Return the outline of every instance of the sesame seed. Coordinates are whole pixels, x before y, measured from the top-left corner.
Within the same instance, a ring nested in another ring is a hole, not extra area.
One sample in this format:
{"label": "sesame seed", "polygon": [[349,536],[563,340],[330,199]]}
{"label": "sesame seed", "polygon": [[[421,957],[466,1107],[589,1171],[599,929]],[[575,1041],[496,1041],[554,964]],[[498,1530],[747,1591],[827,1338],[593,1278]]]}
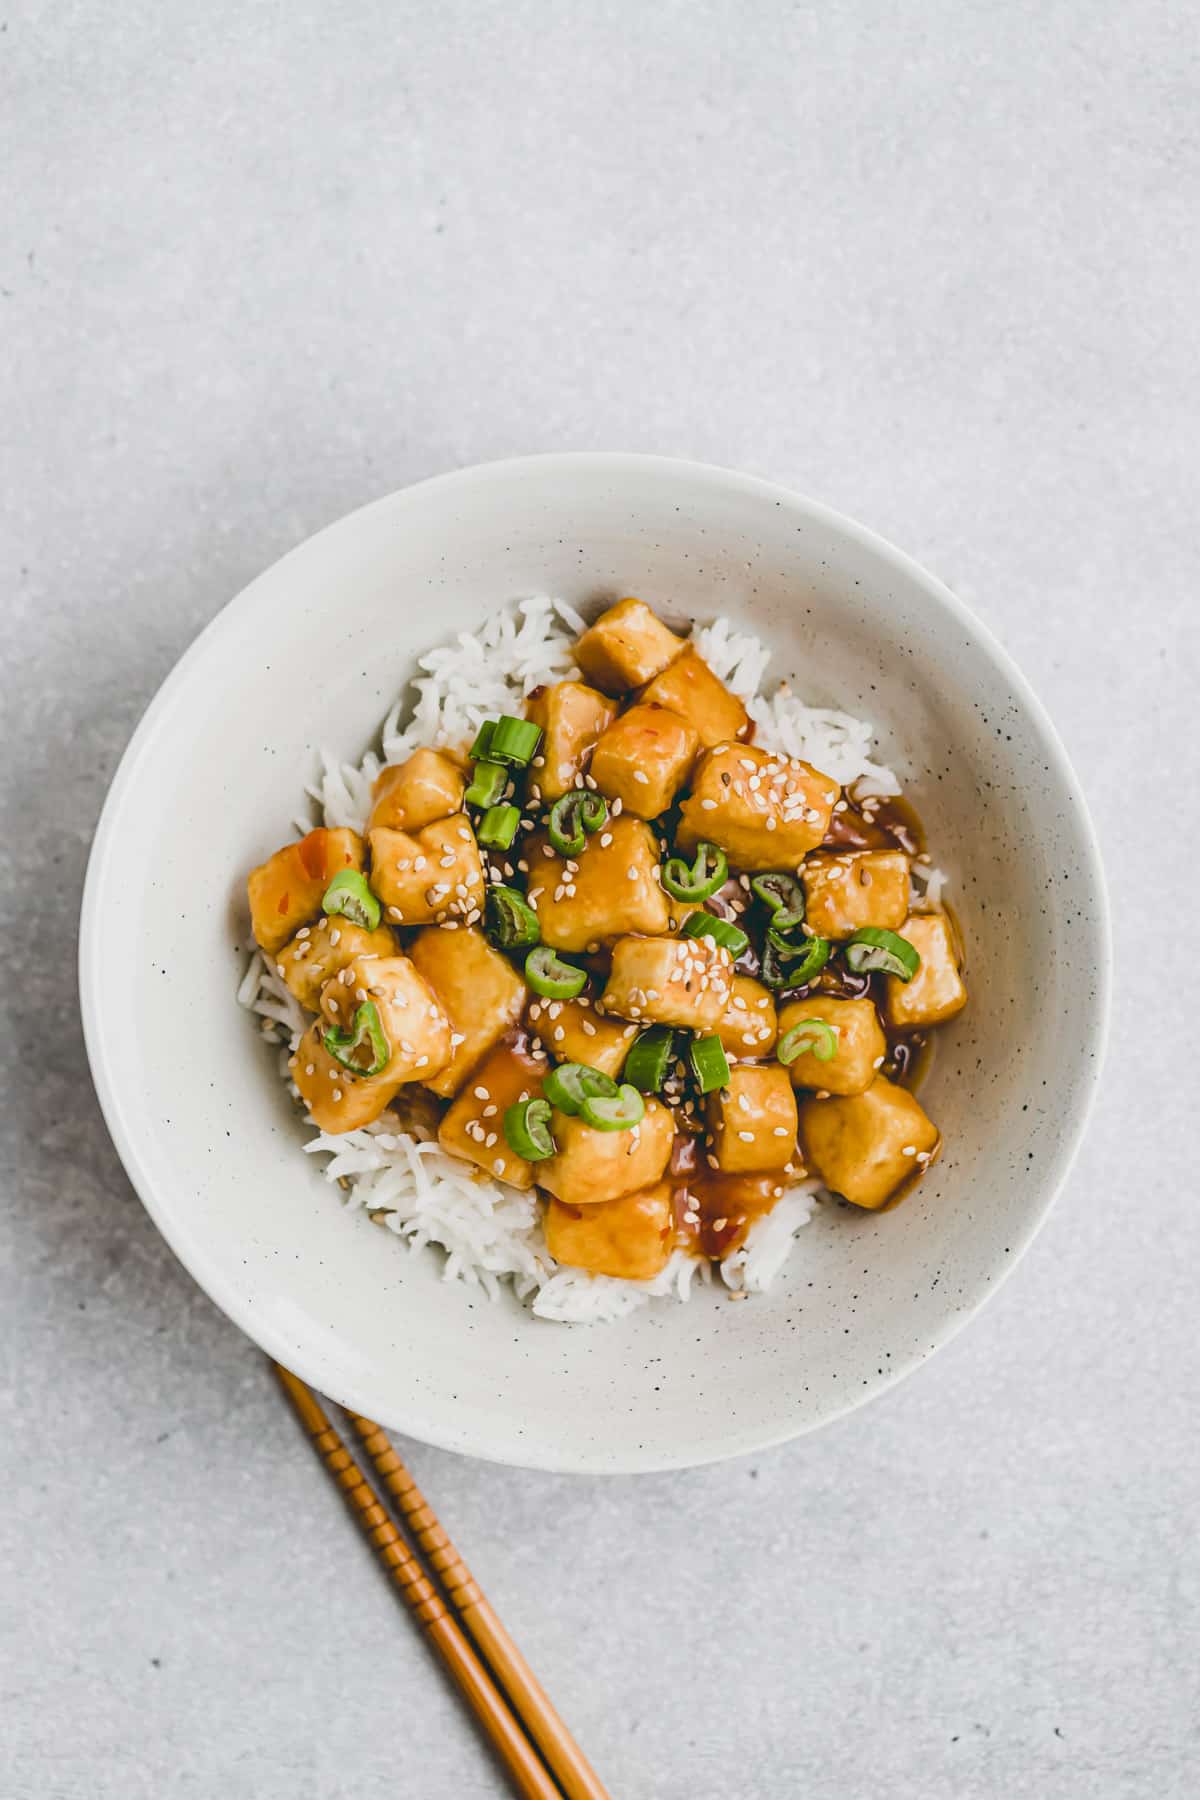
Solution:
{"label": "sesame seed", "polygon": [[773,1128],[773,1136],[780,1138],[787,1138],[789,1135],[788,1128],[781,1126]]}
{"label": "sesame seed", "polygon": [[491,1099],[490,1092],[486,1087],[480,1086],[476,1086],[473,1090],[473,1096],[478,1099],[485,1100]]}
{"label": "sesame seed", "polygon": [[633,779],[640,784],[645,785],[649,785],[649,776],[641,769],[634,770]]}
{"label": "sesame seed", "polygon": [[739,1130],[738,1135],[739,1139],[744,1142],[748,1142],[752,1143],[754,1140],[754,1132],[747,1130]]}

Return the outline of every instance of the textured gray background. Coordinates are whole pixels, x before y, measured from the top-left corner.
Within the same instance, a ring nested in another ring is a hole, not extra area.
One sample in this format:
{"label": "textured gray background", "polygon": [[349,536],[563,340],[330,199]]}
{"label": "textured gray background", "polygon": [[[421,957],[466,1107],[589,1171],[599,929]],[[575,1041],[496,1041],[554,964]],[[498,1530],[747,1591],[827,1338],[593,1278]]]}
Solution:
{"label": "textured gray background", "polygon": [[425,1650],[377,1576],[254,1352],[167,1254],[123,1177],[94,1106],[76,1020],[73,957],[79,887],[98,806],[134,721],[185,644],[233,592],[299,538],[368,497],[459,463],[546,447],[647,448],[727,462],[792,483],[871,523],[955,584],[1018,656],[1056,717],[1088,788],[1112,873],[1120,986],[1105,1092],[1071,1184],[1035,1249],[973,1329],[887,1400],[790,1449],[689,1475],[596,1482],[508,1472],[408,1445],[415,1470],[618,1797],[1154,1797],[1196,1792],[1198,1683],[1195,1081],[1188,1016],[1195,1017],[1196,602],[1198,62],[1186,6],[1063,0],[1032,4],[558,3],[55,3],[0,9],[0,564],[4,669],[2,1262],[0,1470],[0,1789],[6,1797],[471,1800],[505,1791]]}

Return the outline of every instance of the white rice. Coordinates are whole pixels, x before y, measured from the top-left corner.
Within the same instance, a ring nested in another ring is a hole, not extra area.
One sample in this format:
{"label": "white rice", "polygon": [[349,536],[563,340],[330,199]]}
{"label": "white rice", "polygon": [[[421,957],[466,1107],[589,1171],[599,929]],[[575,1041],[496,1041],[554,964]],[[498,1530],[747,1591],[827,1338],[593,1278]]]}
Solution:
{"label": "white rice", "polygon": [[[541,1318],[563,1324],[612,1322],[654,1299],[687,1300],[695,1285],[712,1283],[712,1265],[679,1251],[650,1283],[619,1280],[557,1265],[547,1252],[536,1198],[472,1168],[386,1115],[368,1127],[334,1137],[316,1130],[303,1149],[326,1160],[323,1173],[346,1197],[415,1249],[431,1246],[441,1252],[443,1279],[476,1284],[496,1299],[504,1283]],[[534,686],[576,676],[572,647],[584,622],[566,602],[538,595],[495,613],[476,634],[464,633],[419,659],[414,696],[402,693],[382,724],[379,749],[350,766],[323,752],[320,773],[308,790],[317,813],[294,821],[305,832],[317,823],[363,830],[370,807],[370,788],[381,767],[424,745],[456,744],[472,738],[485,718],[516,709]],[[859,794],[895,795],[901,787],[893,771],[872,759],[872,723],[835,710],[808,707],[782,683],[766,695],[761,690],[771,651],[757,639],[719,620],[694,632],[694,644],[711,668],[742,698],[756,725],[755,743],[811,762]],[[789,1257],[795,1233],[810,1219],[824,1192],[816,1181],[796,1183],[719,1266],[720,1280],[732,1295],[763,1293]],[[237,992],[239,1001],[261,1018],[263,1034],[280,1043],[279,1071],[298,1101],[286,1064],[307,1023],[306,1013],[256,949]],[[940,870],[914,865],[914,898],[936,907],[944,880]]]}

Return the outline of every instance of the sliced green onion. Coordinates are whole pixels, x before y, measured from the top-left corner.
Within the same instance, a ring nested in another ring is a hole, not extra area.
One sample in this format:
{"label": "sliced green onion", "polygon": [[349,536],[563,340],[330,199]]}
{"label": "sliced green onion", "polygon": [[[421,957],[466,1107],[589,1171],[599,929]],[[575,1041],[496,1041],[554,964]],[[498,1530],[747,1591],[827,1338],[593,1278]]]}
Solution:
{"label": "sliced green onion", "polygon": [[576,857],[586,848],[586,835],[593,834],[602,828],[608,817],[607,801],[600,794],[584,789],[575,789],[560,797],[551,808],[547,822],[547,833],[551,843],[559,855]]}
{"label": "sliced green onion", "polygon": [[689,1047],[689,1059],[694,1076],[701,1092],[705,1094],[728,1085],[731,1077],[726,1053],[719,1037],[714,1034],[692,1037]]}
{"label": "sliced green onion", "polygon": [[540,996],[553,999],[567,999],[576,997],[586,984],[586,971],[559,958],[549,945],[538,945],[526,959],[524,971],[527,984]]}
{"label": "sliced green onion", "polygon": [[509,769],[504,765],[489,761],[478,761],[475,766],[472,780],[465,793],[466,804],[487,809],[502,798],[509,778]]}
{"label": "sliced green onion", "polygon": [[481,847],[505,850],[511,846],[520,822],[520,811],[514,804],[490,805],[477,828],[477,840]]}
{"label": "sliced green onion", "polygon": [[485,904],[485,921],[486,933],[495,947],[508,950],[537,944],[540,940],[540,927],[536,913],[519,890],[496,884],[488,887]]}
{"label": "sliced green onion", "polygon": [[724,851],[710,841],[702,840],[698,844],[694,862],[690,867],[682,857],[673,857],[665,863],[662,873],[662,885],[670,896],[681,901],[700,902],[710,897],[723,885],[728,875],[728,863]]}
{"label": "sliced green onion", "polygon": [[591,1066],[578,1063],[565,1063],[555,1067],[544,1077],[543,1090],[547,1098],[562,1112],[572,1115],[579,1114],[586,1097],[615,1097],[619,1086],[607,1075]]}
{"label": "sliced green onion", "polygon": [[326,915],[343,916],[366,929],[373,930],[379,926],[381,918],[380,902],[371,891],[364,875],[356,870],[344,869],[334,876],[323,896],[322,909]]}
{"label": "sliced green onion", "polygon": [[788,932],[803,922],[805,915],[805,894],[800,882],[792,875],[784,871],[773,871],[751,878],[751,890],[770,909],[772,926],[782,932]]}
{"label": "sliced green onion", "polygon": [[863,974],[882,972],[896,977],[905,982],[910,981],[919,969],[921,960],[919,953],[909,941],[891,930],[873,927],[864,927],[854,933],[844,947],[845,961],[852,971]]}
{"label": "sliced green onion", "polygon": [[483,760],[489,757],[492,738],[495,730],[495,721],[489,721],[482,723],[468,754],[472,760]]}
{"label": "sliced green onion", "polygon": [[529,763],[537,748],[542,735],[541,728],[533,722],[503,714],[494,725],[486,751],[487,759],[523,767]]}
{"label": "sliced green onion", "polygon": [[838,1028],[819,1018],[804,1019],[793,1026],[780,1038],[776,1052],[778,1060],[786,1066],[793,1062],[802,1054],[810,1054],[823,1063],[830,1061],[836,1053],[838,1042]]}
{"label": "sliced green onion", "polygon": [[681,934],[695,938],[707,937],[728,950],[735,958],[745,951],[749,943],[748,935],[737,925],[706,912],[691,914],[681,927]]}
{"label": "sliced green onion", "polygon": [[504,1136],[509,1146],[519,1157],[531,1162],[544,1160],[554,1155],[557,1148],[550,1131],[551,1105],[546,1099],[533,1098],[516,1103],[506,1109],[503,1119]]}
{"label": "sliced green onion", "polygon": [[674,1033],[669,1027],[655,1026],[641,1032],[634,1042],[627,1056],[622,1073],[625,1081],[644,1093],[656,1093],[661,1091],[673,1058]]}
{"label": "sliced green onion", "polygon": [[819,937],[803,938],[793,944],[772,928],[768,928],[761,963],[761,978],[766,985],[773,988],[792,989],[809,983],[828,962],[832,947],[829,940]]}
{"label": "sliced green onion", "polygon": [[584,1122],[596,1130],[609,1131],[630,1129],[640,1123],[645,1115],[645,1100],[637,1088],[629,1084],[622,1084],[614,1096],[589,1095],[584,1098],[580,1110]]}
{"label": "sliced green onion", "polygon": [[363,1076],[376,1076],[386,1065],[392,1053],[374,1001],[367,1001],[356,1007],[351,1027],[346,1031],[331,1027],[322,1033],[322,1043],[329,1054],[340,1066]]}

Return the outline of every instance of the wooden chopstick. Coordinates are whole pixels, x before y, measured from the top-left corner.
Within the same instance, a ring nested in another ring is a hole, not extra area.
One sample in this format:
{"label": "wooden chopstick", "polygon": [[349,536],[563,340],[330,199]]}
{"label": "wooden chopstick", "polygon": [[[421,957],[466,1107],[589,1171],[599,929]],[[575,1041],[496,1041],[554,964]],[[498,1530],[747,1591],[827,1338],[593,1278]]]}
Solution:
{"label": "wooden chopstick", "polygon": [[375,1468],[454,1607],[507,1694],[526,1729],[537,1744],[569,1800],[609,1800],[609,1796],[516,1645],[491,1606],[381,1426],[351,1411],[349,1415]]}
{"label": "wooden chopstick", "polygon": [[369,1483],[307,1385],[280,1365],[271,1365],[316,1450],[341,1489],[356,1518],[407,1603],[421,1623],[508,1770],[523,1800],[562,1800],[562,1796],[503,1697]]}

